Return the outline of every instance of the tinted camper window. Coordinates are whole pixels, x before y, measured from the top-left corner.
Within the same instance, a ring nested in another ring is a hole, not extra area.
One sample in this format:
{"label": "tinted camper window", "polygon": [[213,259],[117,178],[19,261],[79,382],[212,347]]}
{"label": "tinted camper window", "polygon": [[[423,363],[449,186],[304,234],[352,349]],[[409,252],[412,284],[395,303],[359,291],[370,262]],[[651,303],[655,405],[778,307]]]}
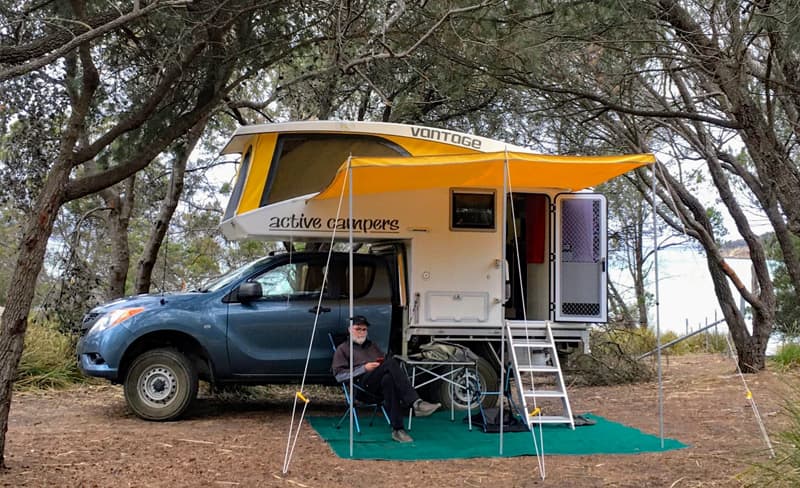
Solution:
{"label": "tinted camper window", "polygon": [[252,151],[252,147],[250,147],[243,158],[237,175],[236,182],[231,194],[224,216],[223,220],[227,220],[235,216],[247,177],[249,169]]}
{"label": "tinted camper window", "polygon": [[490,190],[484,191],[451,190],[451,229],[456,230],[491,230],[495,229],[495,192]]}
{"label": "tinted camper window", "polygon": [[338,169],[350,155],[364,157],[386,157],[409,156],[408,152],[396,144],[380,137],[363,135],[313,134],[284,134],[279,137],[260,205],[262,206],[321,191],[332,181]]}

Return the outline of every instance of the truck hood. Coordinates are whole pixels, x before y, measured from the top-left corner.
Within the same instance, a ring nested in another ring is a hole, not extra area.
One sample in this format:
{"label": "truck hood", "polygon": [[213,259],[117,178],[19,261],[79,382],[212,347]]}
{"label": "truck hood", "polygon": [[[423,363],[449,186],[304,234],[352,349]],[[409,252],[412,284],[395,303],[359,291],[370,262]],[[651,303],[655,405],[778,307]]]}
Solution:
{"label": "truck hood", "polygon": [[196,308],[201,296],[209,294],[198,292],[182,293],[145,294],[121,298],[98,306],[92,309],[84,316],[80,327],[82,334],[89,330],[99,318],[108,313],[119,309],[128,308],[141,307],[150,312],[160,309],[179,308],[187,307]]}
{"label": "truck hood", "polygon": [[146,294],[121,298],[98,306],[92,309],[89,313],[96,313],[101,314],[122,308],[137,307],[142,307],[149,308],[154,307],[179,306],[188,301],[197,301],[199,296],[205,295],[205,293],[195,292],[189,292],[187,293]]}

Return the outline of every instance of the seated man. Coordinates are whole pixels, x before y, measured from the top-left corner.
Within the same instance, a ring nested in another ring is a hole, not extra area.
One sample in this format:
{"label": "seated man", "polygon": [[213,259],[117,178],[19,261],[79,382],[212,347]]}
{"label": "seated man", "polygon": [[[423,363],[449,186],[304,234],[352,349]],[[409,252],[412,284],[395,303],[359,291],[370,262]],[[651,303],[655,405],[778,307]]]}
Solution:
{"label": "seated man", "polygon": [[[353,379],[363,388],[370,393],[383,397],[385,407],[388,411],[393,430],[392,439],[399,442],[412,442],[413,440],[403,427],[404,413],[409,407],[413,407],[416,416],[428,416],[442,405],[438,403],[431,403],[423,401],[412,386],[406,374],[396,358],[390,357],[384,361],[384,354],[377,345],[368,339],[367,334],[369,323],[364,316],[354,316],[349,332],[353,345]],[[337,347],[333,357],[332,368],[337,381],[342,382],[350,379],[350,344],[346,341]]]}

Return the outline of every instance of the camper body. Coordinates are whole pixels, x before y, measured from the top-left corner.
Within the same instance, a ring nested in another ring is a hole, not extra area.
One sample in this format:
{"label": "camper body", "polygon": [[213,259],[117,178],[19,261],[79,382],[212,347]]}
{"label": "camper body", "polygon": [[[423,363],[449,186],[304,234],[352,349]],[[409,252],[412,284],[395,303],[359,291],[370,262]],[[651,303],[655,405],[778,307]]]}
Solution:
{"label": "camper body", "polygon": [[[479,356],[476,372],[465,370],[457,380],[464,388],[435,387],[423,394],[464,408],[473,401],[470,391],[498,392],[502,336],[510,329],[537,338],[549,322],[559,349],[588,348],[588,324],[606,321],[606,206],[602,195],[578,191],[653,161],[652,155],[589,158],[537,155],[525,149],[478,136],[444,130],[398,124],[318,121],[241,127],[231,138],[222,153],[241,155],[237,178],[221,226],[224,236],[235,240],[254,239],[284,242],[286,251],[229,274],[218,286],[194,294],[132,297],[95,308],[83,319],[86,332],[77,349],[83,372],[125,384],[126,399],[137,414],[147,419],[166,420],[179,416],[195,396],[198,377],[214,383],[330,383],[328,367],[331,354],[327,334],[345,334],[350,315],[365,314],[372,324],[370,334],[384,349],[406,354],[435,339],[465,344]],[[348,249],[349,255],[335,254],[332,264],[324,264],[330,244]],[[311,353],[307,378],[304,366],[306,351]],[[488,396],[483,402],[493,403],[498,396]],[[318,265],[299,267],[299,260]]]}
{"label": "camper body", "polygon": [[[289,242],[354,240],[361,243],[392,245],[396,249],[402,323],[392,324],[402,329],[403,351],[415,337],[473,340],[497,340],[505,320],[525,320],[531,326],[552,320],[557,341],[588,347],[587,324],[607,320],[606,279],[606,205],[602,194],[565,192],[565,187],[515,187],[515,174],[489,184],[478,174],[470,176],[470,162],[456,171],[462,174],[451,181],[432,164],[418,173],[419,179],[438,179],[440,184],[404,183],[387,191],[370,190],[370,181],[361,182],[358,167],[346,176],[348,157],[374,157],[376,167],[393,158],[406,159],[506,152],[533,154],[525,149],[486,138],[444,130],[396,124],[323,121],[246,127],[239,129],[222,152],[243,154],[239,175],[221,227],[229,239],[260,239]],[[351,198],[348,180],[361,192]],[[562,172],[575,171],[566,164]]]}

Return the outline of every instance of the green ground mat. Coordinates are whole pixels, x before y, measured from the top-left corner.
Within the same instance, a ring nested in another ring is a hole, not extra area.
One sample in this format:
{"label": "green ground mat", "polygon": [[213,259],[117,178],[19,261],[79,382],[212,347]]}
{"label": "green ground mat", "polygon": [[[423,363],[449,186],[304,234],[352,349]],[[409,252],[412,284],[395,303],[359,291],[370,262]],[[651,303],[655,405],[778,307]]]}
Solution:
{"label": "green ground mat", "polygon": [[[360,415],[362,426],[360,434],[354,432],[353,459],[412,460],[433,460],[499,456],[499,434],[483,433],[480,427],[474,425],[472,432],[457,413],[455,422],[450,422],[450,412],[441,411],[428,417],[414,419],[409,433],[415,439],[413,443],[403,444],[392,441],[390,427],[379,415],[369,427],[369,415]],[[685,444],[673,439],[664,439],[663,449],[659,437],[644,433],[636,429],[590,414],[583,415],[595,421],[595,425],[576,427],[574,431],[563,425],[548,425],[543,427],[543,450],[545,455],[633,454],[648,452],[658,452],[686,448]],[[349,458],[349,431],[346,419],[340,430],[334,427],[339,418],[333,417],[312,416],[307,419],[319,435],[327,442],[339,457]],[[504,433],[503,444],[503,457],[536,455],[530,432]]]}

